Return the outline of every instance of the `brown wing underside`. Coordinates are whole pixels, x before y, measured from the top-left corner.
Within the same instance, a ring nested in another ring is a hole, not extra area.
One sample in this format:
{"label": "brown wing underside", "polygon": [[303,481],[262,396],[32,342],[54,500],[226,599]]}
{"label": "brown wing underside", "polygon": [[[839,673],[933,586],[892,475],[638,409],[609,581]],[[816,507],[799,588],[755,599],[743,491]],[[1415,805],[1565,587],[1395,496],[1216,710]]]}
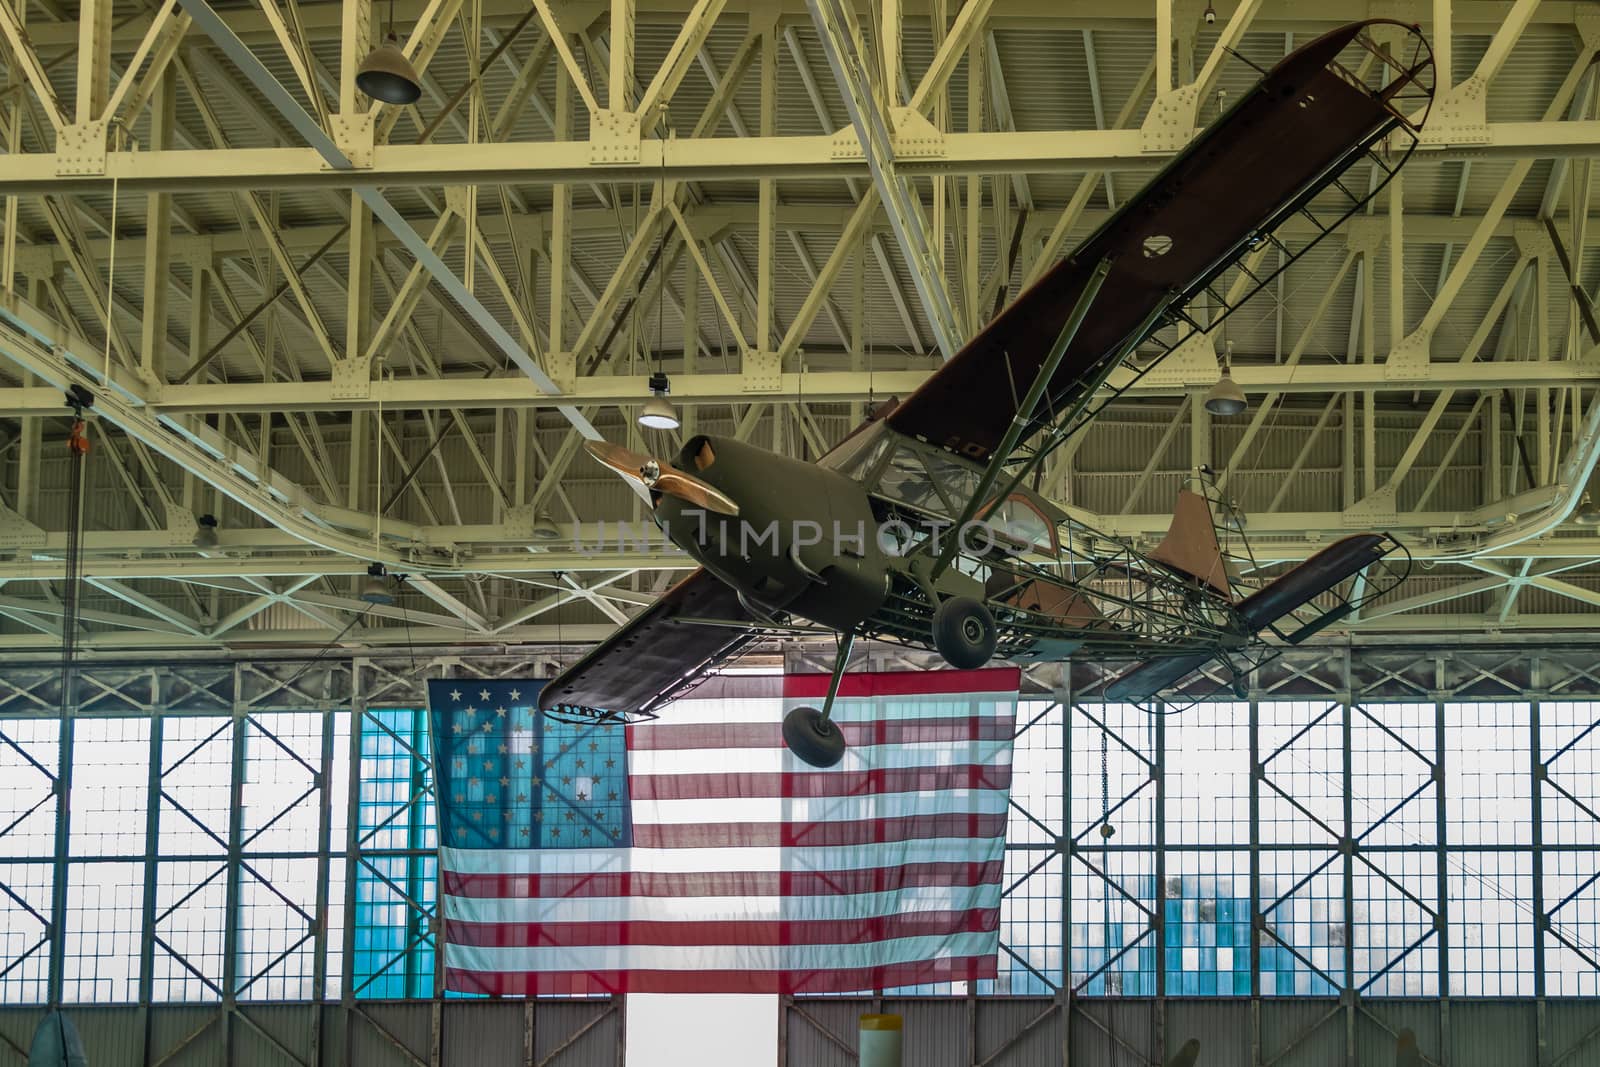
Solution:
{"label": "brown wing underside", "polygon": [[1054,377],[1043,408],[1046,413],[1069,407],[1082,384],[1122,349],[1151,314],[1172,294],[1191,297],[1245,250],[1248,242],[1354,147],[1366,144],[1393,118],[1382,104],[1326,67],[1363,27],[1358,24],[1331,32],[1286,57],[1254,91],[1208,129],[1116,215],[1008,307],[887,418],[893,429],[985,461],[998,444],[1091,272],[1104,257],[1113,259],[1111,272]]}
{"label": "brown wing underside", "polygon": [[700,677],[749,640],[750,631],[731,626],[712,626],[683,621],[688,618],[706,618],[756,625],[759,621],[744,608],[731,588],[705,570],[696,570],[636,617],[545,686],[538,697],[542,711],[565,705],[629,714],[650,710],[663,699]]}

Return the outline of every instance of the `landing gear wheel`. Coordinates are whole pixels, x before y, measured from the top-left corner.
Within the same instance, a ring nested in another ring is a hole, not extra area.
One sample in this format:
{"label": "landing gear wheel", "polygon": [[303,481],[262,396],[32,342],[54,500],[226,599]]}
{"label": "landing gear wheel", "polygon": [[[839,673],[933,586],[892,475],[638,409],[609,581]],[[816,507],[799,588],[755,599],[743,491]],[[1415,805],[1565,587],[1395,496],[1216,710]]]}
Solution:
{"label": "landing gear wheel", "polygon": [[836,765],[843,757],[846,745],[842,732],[832,721],[824,718],[818,709],[801,705],[791,710],[784,718],[782,732],[786,745],[799,759],[815,767],[824,768]]}
{"label": "landing gear wheel", "polygon": [[941,603],[934,613],[932,627],[934,645],[946,662],[959,669],[973,669],[985,666],[996,649],[997,629],[993,616],[981,602],[967,597],[953,597]]}

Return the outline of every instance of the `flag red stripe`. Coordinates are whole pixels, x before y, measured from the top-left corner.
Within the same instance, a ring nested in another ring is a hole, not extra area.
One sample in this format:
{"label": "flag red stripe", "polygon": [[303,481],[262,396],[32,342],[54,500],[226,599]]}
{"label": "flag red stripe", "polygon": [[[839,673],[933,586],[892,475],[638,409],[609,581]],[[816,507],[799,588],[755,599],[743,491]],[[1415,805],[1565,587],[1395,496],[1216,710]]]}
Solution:
{"label": "flag red stripe", "polygon": [[[1005,694],[1008,701],[1020,686],[1020,669],[1015,667],[996,667],[966,671],[922,671],[868,672],[844,675],[838,696],[844,697],[927,696],[946,696],[979,693]],[[786,674],[783,688],[784,698],[825,698],[831,681],[830,674]]]}
{"label": "flag red stripe", "polygon": [[[884,720],[868,723],[838,723],[848,746],[1007,740],[1015,735],[1015,716],[996,716]],[[657,723],[628,727],[628,751],[659,750],[694,750],[748,748],[785,748],[779,721],[767,723],[700,723],[686,724]]]}
{"label": "flag red stripe", "polygon": [[519,923],[450,921],[447,925],[449,942],[473,947],[522,948],[554,946],[579,948],[641,945],[691,947],[713,945],[765,946],[800,945],[855,945],[901,938],[987,932],[998,929],[999,909],[976,909],[917,912],[843,920],[731,920]]}
{"label": "flag red stripe", "polygon": [[451,991],[506,996],[624,994],[629,993],[771,993],[784,994],[842,993],[938,982],[991,979],[998,975],[995,955],[975,957],[954,957],[868,968],[803,972],[724,970],[617,970],[598,972],[557,972],[535,973],[483,972],[447,968],[445,987]]}
{"label": "flag red stripe", "polygon": [[788,822],[634,825],[634,846],[649,848],[797,847],[843,846],[938,838],[994,838],[1004,834],[1007,816],[1003,813],[949,813],[868,820],[832,822]]}
{"label": "flag red stripe", "polygon": [[961,887],[1000,883],[1003,871],[1002,860],[989,862],[929,862],[849,870],[822,871],[636,872],[608,872],[528,875],[444,873],[444,893],[455,897],[538,899],[589,897],[660,897],[825,896],[889,892],[908,888]]}
{"label": "flag red stripe", "polygon": [[962,764],[958,765],[903,768],[879,768],[860,771],[776,772],[738,772],[719,774],[638,775],[629,777],[628,786],[632,800],[671,800],[749,798],[822,798],[957,789],[1010,789],[1012,771],[1009,765]]}

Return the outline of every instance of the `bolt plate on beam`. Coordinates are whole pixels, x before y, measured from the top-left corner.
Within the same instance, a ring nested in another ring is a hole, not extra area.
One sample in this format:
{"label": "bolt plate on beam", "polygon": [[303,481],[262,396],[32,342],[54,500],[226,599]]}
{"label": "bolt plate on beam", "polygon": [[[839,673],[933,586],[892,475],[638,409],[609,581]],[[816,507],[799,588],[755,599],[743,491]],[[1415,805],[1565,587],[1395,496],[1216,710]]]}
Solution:
{"label": "bolt plate on beam", "polygon": [[1168,386],[1210,386],[1220,381],[1221,373],[1213,339],[1208,334],[1192,333],[1145,374],[1145,380],[1153,384]]}
{"label": "bolt plate on beam", "polygon": [[1452,88],[1448,93],[1434,99],[1428,122],[1419,134],[1421,144],[1456,144],[1465,145],[1490,143],[1491,139],[1486,113],[1486,84],[1482,78],[1475,75]]}
{"label": "bolt plate on beam", "polygon": [[594,112],[591,122],[590,147],[590,162],[595,165],[616,165],[637,164],[641,157],[641,124],[639,116],[634,112],[609,109],[601,109]]}
{"label": "bolt plate on beam", "polygon": [[371,396],[371,355],[339,360],[333,364],[330,385],[330,395],[334,400],[357,400],[366,399]]}
{"label": "bolt plate on beam", "polygon": [[743,360],[742,387],[745,392],[777,392],[781,390],[782,382],[781,361],[778,353],[767,351],[753,351],[745,353]]}
{"label": "bolt plate on beam", "polygon": [[338,149],[357,168],[369,169],[374,165],[375,127],[374,116],[365,110],[348,114],[337,114],[330,116],[331,134]]}
{"label": "bolt plate on beam", "polygon": [[1387,380],[1422,380],[1427,378],[1431,362],[1431,343],[1432,331],[1419,329],[1401,340],[1390,352],[1384,364],[1384,375]]}
{"label": "bolt plate on beam", "polygon": [[63,126],[58,133],[56,151],[57,174],[63,176],[102,175],[106,173],[108,149],[107,140],[108,126],[105,120],[94,120],[84,123]]}
{"label": "bolt plate on beam", "polygon": [[1380,529],[1398,524],[1399,520],[1395,488],[1384,485],[1341,512],[1340,523],[1346,528],[1369,529]]}
{"label": "bolt plate on beam", "polygon": [[1195,132],[1195,120],[1198,108],[1198,85],[1191,84],[1161,95],[1154,102],[1140,129],[1142,149],[1147,152],[1170,152],[1179,150],[1189,143]]}
{"label": "bolt plate on beam", "polygon": [[47,539],[45,531],[4,505],[0,503],[0,550],[25,549],[43,547]]}
{"label": "bolt plate on beam", "polygon": [[1361,215],[1348,219],[1340,229],[1348,251],[1372,256],[1382,249],[1386,241],[1389,223],[1387,219],[1370,216]]}

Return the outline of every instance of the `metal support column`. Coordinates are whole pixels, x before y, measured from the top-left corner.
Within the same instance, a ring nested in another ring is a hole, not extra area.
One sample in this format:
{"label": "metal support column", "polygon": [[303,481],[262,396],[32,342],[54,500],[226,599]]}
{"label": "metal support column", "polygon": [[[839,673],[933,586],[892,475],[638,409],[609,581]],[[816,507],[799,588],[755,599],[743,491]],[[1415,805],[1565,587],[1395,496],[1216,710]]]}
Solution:
{"label": "metal support column", "polygon": [[1439,998],[1438,1067],[1448,1067],[1452,1059],[1450,1042],[1449,1001],[1450,993],[1448,865],[1446,806],[1446,779],[1445,707],[1443,701],[1435,701],[1436,868],[1436,890],[1438,902],[1437,933],[1439,948],[1438,994]]}
{"label": "metal support column", "polygon": [[1341,993],[1344,1004],[1345,1028],[1345,1063],[1350,1067],[1357,1067],[1357,992],[1354,979],[1354,941],[1353,932],[1355,843],[1353,818],[1352,761],[1352,732],[1354,707],[1351,695],[1347,692],[1342,704],[1342,832],[1341,850],[1344,856],[1342,885],[1344,942],[1343,949],[1343,987]]}
{"label": "metal support column", "polygon": [[1156,993],[1154,1011],[1153,1053],[1156,1062],[1165,1062],[1167,1045],[1166,1034],[1165,904],[1166,886],[1166,844],[1165,825],[1166,803],[1165,766],[1165,706],[1158,703],[1152,716],[1153,750],[1150,774],[1154,782],[1153,836],[1154,840],[1154,897],[1155,971]]}
{"label": "metal support column", "polygon": [[1261,866],[1260,793],[1262,776],[1260,742],[1260,716],[1259,701],[1251,699],[1248,706],[1249,782],[1248,811],[1249,824],[1250,962],[1250,1046],[1249,1067],[1262,1067],[1261,987],[1260,974],[1261,944]]}
{"label": "metal support column", "polygon": [[[1545,772],[1540,744],[1541,714],[1540,700],[1536,697],[1529,702],[1530,711],[1531,839],[1531,860],[1533,928],[1532,956],[1534,971],[1535,1021],[1534,1064],[1538,1067],[1548,1067],[1550,1055],[1546,998],[1546,929],[1549,921],[1545,901],[1542,811],[1542,797]],[[1531,668],[1536,690],[1543,688],[1539,661],[1536,656]]]}
{"label": "metal support column", "polygon": [[153,999],[153,973],[156,903],[159,869],[157,858],[158,853],[163,767],[162,741],[164,720],[159,708],[161,679],[158,673],[156,684],[156,702],[158,706],[151,716],[147,776],[147,802],[143,877],[144,881],[141,909],[138,997],[142,1019],[142,1064],[150,1064],[154,1061],[153,1028],[150,1006]]}

